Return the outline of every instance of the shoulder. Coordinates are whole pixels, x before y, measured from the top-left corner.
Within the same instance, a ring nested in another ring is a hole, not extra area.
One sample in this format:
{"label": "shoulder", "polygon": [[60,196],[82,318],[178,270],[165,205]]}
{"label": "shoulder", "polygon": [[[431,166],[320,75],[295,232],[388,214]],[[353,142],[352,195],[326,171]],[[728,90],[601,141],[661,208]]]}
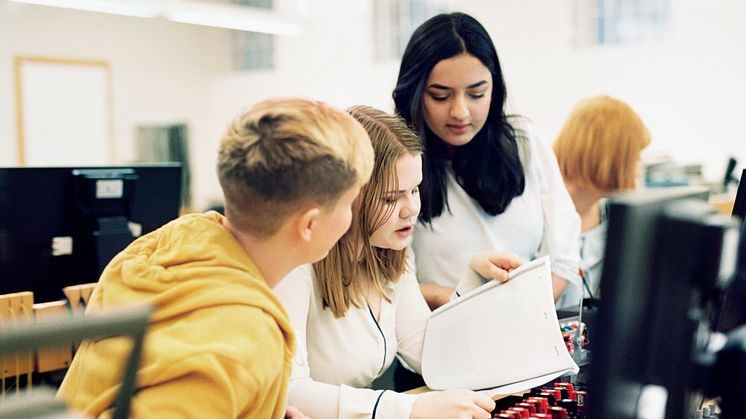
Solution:
{"label": "shoulder", "polygon": [[512,128],[514,133],[520,159],[525,169],[529,168],[533,158],[536,153],[535,149],[538,145],[539,139],[536,133],[536,129],[532,122],[526,117],[515,115],[506,116],[506,121]]}
{"label": "shoulder", "polygon": [[608,217],[609,205],[609,199],[607,198],[601,198],[599,202],[600,213],[602,222],[607,221]]}
{"label": "shoulder", "polygon": [[299,266],[287,274],[281,281],[282,282],[288,281],[292,282],[296,282],[311,283],[315,277],[315,271],[312,264],[305,264]]}
{"label": "shoulder", "polygon": [[[247,309],[242,313],[235,313],[236,317],[243,317],[232,323],[234,327],[227,328],[227,332],[242,336],[234,338],[226,336],[225,342],[227,346],[214,347],[216,357],[221,359],[225,362],[231,362],[248,368],[256,374],[261,374],[266,378],[274,376],[273,371],[277,371],[283,365],[294,349],[293,343],[295,338],[288,322],[280,322],[273,316],[258,308]],[[261,363],[267,365],[268,369],[255,369],[255,363]],[[229,316],[221,316],[224,322]]]}
{"label": "shoulder", "polygon": [[286,310],[299,304],[304,301],[308,301],[314,293],[315,271],[310,263],[298,267],[289,273],[274,287],[273,291],[280,299]]}
{"label": "shoulder", "polygon": [[233,329],[233,335],[240,335],[239,338],[216,339],[212,343],[193,347],[193,350],[187,351],[181,356],[168,361],[164,369],[158,372],[161,377],[173,376],[202,375],[217,381],[226,380],[237,384],[241,383],[256,382],[260,388],[269,385],[276,380],[281,373],[293,348],[288,346],[277,325],[265,316],[259,314],[248,318],[241,325],[241,333]]}
{"label": "shoulder", "polygon": [[[278,318],[261,306],[233,305],[206,312],[201,325],[194,324],[195,328],[204,328],[204,332],[219,341],[229,342],[233,341],[238,346],[247,345],[251,347],[256,340],[261,340],[269,344],[282,345],[284,340],[283,323],[286,319]],[[199,337],[195,339],[204,339]]]}
{"label": "shoulder", "polygon": [[275,287],[275,292],[279,294],[287,291],[294,292],[290,289],[294,289],[300,287],[306,288],[311,287],[315,278],[315,270],[311,264],[306,264],[298,267],[293,270],[280,280],[280,281]]}
{"label": "shoulder", "polygon": [[521,160],[525,169],[533,166],[542,167],[546,165],[547,159],[551,160],[555,159],[551,144],[547,141],[546,136],[541,131],[530,119],[520,116],[508,116],[507,120],[514,130]]}
{"label": "shoulder", "polygon": [[258,362],[270,363],[277,367],[282,364],[284,355],[292,346],[292,333],[283,320],[277,318],[260,307],[236,304],[228,306],[216,307],[196,311],[186,318],[172,324],[166,329],[163,324],[149,339],[148,349],[152,355],[168,364],[180,365],[188,369],[185,365],[192,365],[192,368],[199,368],[198,362],[207,358],[212,359],[215,363],[230,369],[230,365],[240,365],[246,367]]}
{"label": "shoulder", "polygon": [[[239,327],[244,330],[248,329],[243,344],[249,359],[244,359],[245,362],[252,362],[252,358],[269,358],[278,361],[278,357],[274,355],[268,355],[264,352],[271,348],[281,354],[283,354],[281,348],[287,347],[290,342],[288,335],[291,331],[284,328],[275,317],[257,308],[248,311],[246,316]],[[283,359],[280,355],[279,359]]]}

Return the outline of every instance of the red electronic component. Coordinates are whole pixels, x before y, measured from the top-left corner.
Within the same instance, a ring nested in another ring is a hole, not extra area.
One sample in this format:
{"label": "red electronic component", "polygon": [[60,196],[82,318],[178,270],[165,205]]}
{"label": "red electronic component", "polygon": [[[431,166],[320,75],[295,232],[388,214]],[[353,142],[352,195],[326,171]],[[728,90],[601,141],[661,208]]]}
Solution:
{"label": "red electronic component", "polygon": [[543,397],[532,397],[528,400],[536,402],[536,406],[537,413],[547,413],[549,409],[549,402],[547,398]]}
{"label": "red electronic component", "polygon": [[552,382],[544,386],[534,388],[521,395],[512,395],[496,400],[496,409],[492,412],[493,418],[514,419],[585,419],[587,414],[587,387],[581,383],[575,384],[567,382]]}
{"label": "red electronic component", "polygon": [[571,383],[563,382],[559,382],[554,384],[555,388],[566,389],[567,391],[567,398],[575,400],[577,399],[576,392],[573,384]]}
{"label": "red electronic component", "polygon": [[556,403],[556,399],[557,400],[553,392],[545,391],[541,393],[540,392],[540,397],[546,398],[548,401],[548,405],[553,407]]}
{"label": "red electronic component", "polygon": [[527,419],[530,417],[530,413],[527,409],[520,407],[515,407],[515,406],[510,408],[507,410],[516,412],[520,414],[522,419]]}
{"label": "red electronic component", "polygon": [[560,407],[555,406],[550,408],[550,411],[552,415],[552,419],[568,419],[568,414],[567,410],[561,407]]}

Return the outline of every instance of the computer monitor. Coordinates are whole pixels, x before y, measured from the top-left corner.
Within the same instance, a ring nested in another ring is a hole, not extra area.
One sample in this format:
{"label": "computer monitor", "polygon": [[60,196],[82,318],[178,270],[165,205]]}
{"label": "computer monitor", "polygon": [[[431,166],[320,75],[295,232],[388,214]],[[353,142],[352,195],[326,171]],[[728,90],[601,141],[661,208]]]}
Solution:
{"label": "computer monitor", "polygon": [[746,324],[746,222],[743,222],[746,215],[746,169],[743,169],[738,187],[732,212],[732,217],[737,217],[742,223],[740,243],[737,258],[737,268],[731,282],[723,293],[713,321],[718,332],[727,333],[741,325]]}
{"label": "computer monitor", "polygon": [[708,195],[706,188],[665,188],[634,193],[612,200],[609,205],[609,220],[601,287],[602,296],[594,337],[590,379],[594,394],[589,403],[590,417],[617,418],[637,418],[639,402],[650,396],[665,392],[665,417],[682,417],[692,351],[692,339],[696,324],[689,311],[694,301],[699,305],[704,297],[723,274],[720,267],[725,232],[735,227],[730,218],[720,215],[705,203]]}
{"label": "computer monitor", "polygon": [[36,302],[52,301],[63,298],[62,288],[66,286],[97,281],[101,272],[110,259],[137,237],[152,231],[179,215],[182,167],[178,164],[160,163],[111,167],[22,167],[0,168],[0,293],[32,291]]}
{"label": "computer monitor", "polygon": [[746,222],[742,222],[741,226],[740,241],[737,257],[736,269],[732,279],[723,293],[714,322],[716,326],[716,331],[724,333],[728,333],[740,326],[746,324]]}
{"label": "computer monitor", "polygon": [[732,215],[739,217],[742,221],[746,216],[746,169],[743,169],[742,172],[737,191],[732,212]]}

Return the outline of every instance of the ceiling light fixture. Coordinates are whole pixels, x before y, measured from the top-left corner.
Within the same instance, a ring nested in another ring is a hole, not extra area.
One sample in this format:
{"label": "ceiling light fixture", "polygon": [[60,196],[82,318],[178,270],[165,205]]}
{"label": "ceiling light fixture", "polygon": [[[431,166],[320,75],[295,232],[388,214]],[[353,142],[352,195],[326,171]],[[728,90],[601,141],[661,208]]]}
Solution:
{"label": "ceiling light fixture", "polygon": [[144,18],[154,18],[161,17],[176,22],[253,32],[257,32],[289,36],[300,36],[303,32],[303,28],[300,24],[288,22],[277,18],[272,12],[249,7],[227,4],[223,5],[200,1],[184,0],[176,1],[168,0],[40,0],[10,0],[19,3],[55,7]]}
{"label": "ceiling light fixture", "polygon": [[103,13],[148,18],[156,17],[158,14],[156,9],[146,3],[141,2],[100,0],[66,0],[62,1],[58,0],[10,0],[18,3],[46,6]]}
{"label": "ceiling light fixture", "polygon": [[303,31],[302,25],[279,21],[272,12],[259,9],[233,5],[227,5],[189,1],[173,3],[170,8],[164,10],[163,16],[172,21],[200,25],[255,32],[292,36],[300,36]]}

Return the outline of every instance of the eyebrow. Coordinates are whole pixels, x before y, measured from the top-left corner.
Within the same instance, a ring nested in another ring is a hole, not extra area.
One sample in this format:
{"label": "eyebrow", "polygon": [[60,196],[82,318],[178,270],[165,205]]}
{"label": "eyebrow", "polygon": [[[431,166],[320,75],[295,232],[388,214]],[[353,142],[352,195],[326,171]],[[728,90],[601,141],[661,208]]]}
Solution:
{"label": "eyebrow", "polygon": [[[452,90],[452,88],[450,87],[434,83],[434,84],[429,85],[428,88],[433,88],[443,90]],[[478,82],[467,86],[468,87],[465,88],[470,89],[482,86],[482,85],[487,84],[487,80],[482,80]]]}
{"label": "eyebrow", "polygon": [[[383,192],[382,196],[394,196],[399,195],[399,194],[408,192],[410,190],[404,189],[396,191],[397,190],[391,190]],[[419,187],[420,186],[419,184],[415,187]]]}

